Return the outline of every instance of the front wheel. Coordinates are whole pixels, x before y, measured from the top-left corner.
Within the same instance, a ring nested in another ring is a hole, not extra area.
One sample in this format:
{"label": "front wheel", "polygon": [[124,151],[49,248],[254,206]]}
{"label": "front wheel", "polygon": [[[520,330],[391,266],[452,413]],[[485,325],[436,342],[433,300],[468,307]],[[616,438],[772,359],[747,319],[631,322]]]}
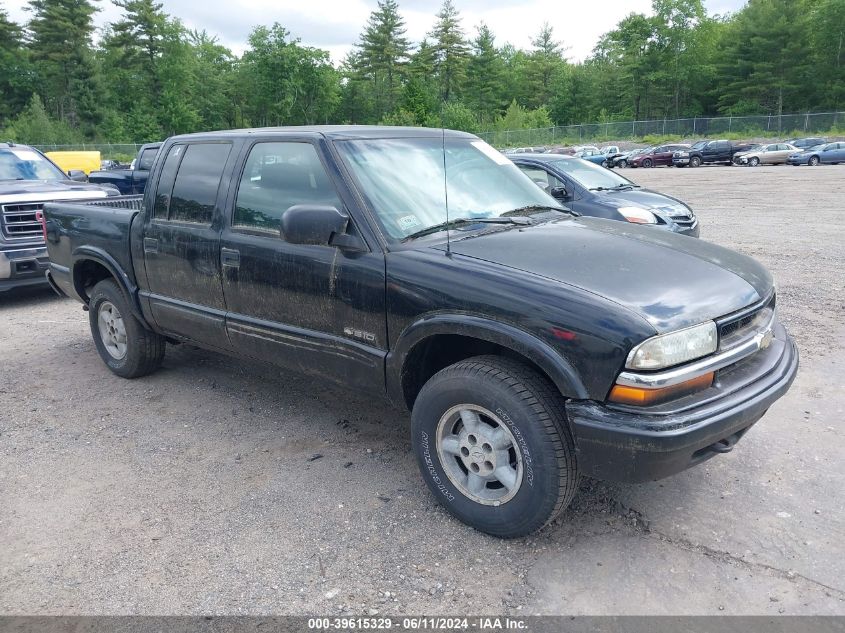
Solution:
{"label": "front wheel", "polygon": [[608,168],[608,162],[607,160],[603,160],[601,163],[601,167]]}
{"label": "front wheel", "polygon": [[654,165],[651,159],[644,159],[642,162],[642,167],[645,168],[650,168]]}
{"label": "front wheel", "polygon": [[754,157],[749,160],[749,165],[753,167],[755,167],[759,166],[760,162],[759,158],[755,157]]}
{"label": "front wheel", "polygon": [[534,532],[555,518],[574,496],[578,481],[574,444],[566,422],[563,399],[555,387],[532,369],[518,362],[495,356],[480,356],[457,363],[440,371],[425,384],[414,405],[412,416],[412,444],[424,479],[437,500],[454,516],[477,530],[503,538],[514,538]]}
{"label": "front wheel", "polygon": [[627,160],[621,160],[620,162],[619,160],[618,166],[622,168],[627,168],[628,166]]}
{"label": "front wheel", "polygon": [[809,166],[815,166],[819,165],[820,160],[817,156],[813,156],[809,158],[808,163]]}
{"label": "front wheel", "polygon": [[165,352],[165,338],[145,328],[133,315],[126,297],[114,281],[107,279],[97,283],[90,295],[89,305],[89,318],[91,331],[97,350],[103,361],[113,373],[125,378],[134,378],[146,375],[156,370],[162,362]]}
{"label": "front wheel", "polygon": [[690,160],[689,166],[695,168],[699,167],[701,164],[701,158],[697,157],[698,156],[693,156]]}

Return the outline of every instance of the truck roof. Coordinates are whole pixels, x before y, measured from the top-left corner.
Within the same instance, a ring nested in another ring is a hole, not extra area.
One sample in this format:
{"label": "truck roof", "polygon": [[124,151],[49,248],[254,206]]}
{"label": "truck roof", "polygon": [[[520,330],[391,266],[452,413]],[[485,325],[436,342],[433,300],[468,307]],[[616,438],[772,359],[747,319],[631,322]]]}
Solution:
{"label": "truck roof", "polygon": [[317,125],[315,126],[292,126],[252,128],[188,134],[175,137],[181,140],[209,138],[232,138],[258,134],[265,135],[298,133],[306,135],[321,136],[326,138],[347,140],[353,139],[412,138],[439,138],[444,135],[448,138],[476,138],[475,135],[464,132],[439,128],[356,125]]}

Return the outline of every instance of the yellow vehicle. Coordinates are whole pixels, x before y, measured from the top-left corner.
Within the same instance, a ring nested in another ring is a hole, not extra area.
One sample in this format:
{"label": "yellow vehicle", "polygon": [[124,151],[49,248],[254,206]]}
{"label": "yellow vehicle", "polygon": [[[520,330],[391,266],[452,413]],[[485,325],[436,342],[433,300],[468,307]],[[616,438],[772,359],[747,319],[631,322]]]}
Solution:
{"label": "yellow vehicle", "polygon": [[101,161],[101,155],[99,151],[54,151],[44,154],[66,173],[72,170],[80,170],[85,172],[86,176],[92,171],[96,171],[100,169]]}

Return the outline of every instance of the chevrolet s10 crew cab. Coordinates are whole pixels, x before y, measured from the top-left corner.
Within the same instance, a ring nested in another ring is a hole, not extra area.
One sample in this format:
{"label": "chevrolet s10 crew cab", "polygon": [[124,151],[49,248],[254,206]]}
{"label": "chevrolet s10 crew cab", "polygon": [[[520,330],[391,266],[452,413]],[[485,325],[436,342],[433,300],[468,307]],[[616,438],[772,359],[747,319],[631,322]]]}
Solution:
{"label": "chevrolet s10 crew cab", "polygon": [[634,483],[668,476],[730,449],[791,385],[798,367],[797,349],[776,317],[775,288],[770,274],[754,260],[707,242],[618,221],[576,216],[539,188],[508,159],[472,134],[428,129],[352,126],[258,129],[177,136],[166,140],[154,162],[145,195],[103,201],[47,204],[44,225],[50,260],[47,276],[56,289],[85,303],[98,353],[113,373],[132,379],[154,371],[164,358],[166,343],[184,342],[330,379],[355,390],[382,394],[411,411],[412,444],[425,482],[450,513],[479,530],[502,537],[525,535],[547,524],[571,501],[580,475]]}

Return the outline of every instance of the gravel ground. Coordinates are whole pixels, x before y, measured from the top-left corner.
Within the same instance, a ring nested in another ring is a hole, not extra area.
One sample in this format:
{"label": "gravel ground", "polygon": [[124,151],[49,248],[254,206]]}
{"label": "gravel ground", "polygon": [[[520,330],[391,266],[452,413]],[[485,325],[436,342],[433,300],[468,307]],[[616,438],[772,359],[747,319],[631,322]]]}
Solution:
{"label": "gravel ground", "polygon": [[480,534],[447,517],[424,487],[409,449],[408,416],[385,405],[266,366],[253,365],[188,347],[169,348],[164,368],[149,378],[128,382],[111,375],[97,357],[80,305],[34,290],[0,298],[0,543],[0,614],[404,614],[408,613],[607,614],[845,614],[845,521],[843,448],[845,305],[843,298],[845,167],[714,168],[627,170],[625,176],[689,202],[700,215],[703,237],[759,258],[774,272],[780,292],[779,312],[801,347],[802,368],[794,387],[743,440],[734,452],[661,482],[626,487],[585,480],[572,506],[552,525],[531,538],[504,542]]}

